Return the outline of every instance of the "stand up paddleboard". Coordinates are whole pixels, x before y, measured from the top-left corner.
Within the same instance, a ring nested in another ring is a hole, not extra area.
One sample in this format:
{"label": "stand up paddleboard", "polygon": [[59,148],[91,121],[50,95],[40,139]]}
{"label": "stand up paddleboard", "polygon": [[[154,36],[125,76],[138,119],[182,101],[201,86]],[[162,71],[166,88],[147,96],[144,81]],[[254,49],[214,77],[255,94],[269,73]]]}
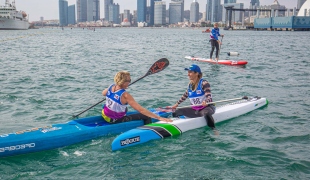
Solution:
{"label": "stand up paddleboard", "polygon": [[185,59],[188,59],[193,61],[208,62],[206,63],[217,64],[225,65],[236,66],[243,66],[247,64],[248,62],[244,60],[219,60],[217,61],[210,59],[198,57],[189,56],[185,56]]}

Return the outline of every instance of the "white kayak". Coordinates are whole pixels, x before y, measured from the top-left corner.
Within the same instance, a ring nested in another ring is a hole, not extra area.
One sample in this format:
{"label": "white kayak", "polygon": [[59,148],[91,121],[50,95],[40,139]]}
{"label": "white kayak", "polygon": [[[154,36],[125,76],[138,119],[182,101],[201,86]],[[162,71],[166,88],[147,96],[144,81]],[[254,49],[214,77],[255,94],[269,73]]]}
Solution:
{"label": "white kayak", "polygon": [[[112,143],[112,151],[127,147],[147,142],[151,140],[159,139],[172,136],[179,135],[185,132],[190,130],[207,126],[207,123],[204,117],[192,118],[183,118],[172,118],[173,122],[167,123],[161,121],[143,126],[130,130],[118,136]],[[212,115],[214,119],[215,123],[221,122],[229,119],[234,118],[247,113],[264,106],[268,104],[268,100],[266,98],[254,97],[246,100],[242,100],[224,105],[216,108],[216,112]]]}

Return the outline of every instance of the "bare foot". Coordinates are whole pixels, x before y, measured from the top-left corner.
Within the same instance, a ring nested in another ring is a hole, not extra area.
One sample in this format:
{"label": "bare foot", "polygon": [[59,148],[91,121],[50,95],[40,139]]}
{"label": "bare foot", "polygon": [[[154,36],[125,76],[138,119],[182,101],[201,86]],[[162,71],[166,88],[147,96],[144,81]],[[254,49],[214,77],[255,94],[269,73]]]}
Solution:
{"label": "bare foot", "polygon": [[214,134],[218,136],[219,135],[220,135],[219,131],[217,129],[213,129]]}

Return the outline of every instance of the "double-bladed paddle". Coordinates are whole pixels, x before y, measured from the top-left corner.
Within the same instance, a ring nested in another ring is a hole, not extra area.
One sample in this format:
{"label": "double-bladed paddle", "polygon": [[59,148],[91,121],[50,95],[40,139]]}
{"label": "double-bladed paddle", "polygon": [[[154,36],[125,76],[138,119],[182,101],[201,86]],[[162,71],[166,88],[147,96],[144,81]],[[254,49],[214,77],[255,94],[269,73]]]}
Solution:
{"label": "double-bladed paddle", "polygon": [[[157,73],[163,70],[167,67],[168,67],[169,63],[168,59],[164,58],[160,58],[162,59],[157,60],[149,69],[145,75],[136,80],[129,84],[129,86],[146,77],[147,76]],[[100,103],[106,100],[106,98],[104,98],[104,99],[100,101],[88,108],[82,111],[76,115],[73,115],[74,119],[75,118],[92,108],[99,104]]]}

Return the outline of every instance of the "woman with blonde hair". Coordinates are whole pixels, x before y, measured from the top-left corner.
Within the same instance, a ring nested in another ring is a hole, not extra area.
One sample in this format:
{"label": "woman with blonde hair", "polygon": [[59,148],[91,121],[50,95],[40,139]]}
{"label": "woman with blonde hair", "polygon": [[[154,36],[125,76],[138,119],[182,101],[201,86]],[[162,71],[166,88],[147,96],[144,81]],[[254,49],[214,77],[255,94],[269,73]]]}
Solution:
{"label": "woman with blonde hair", "polygon": [[[212,102],[212,98],[210,85],[208,81],[203,79],[202,78],[202,73],[199,66],[195,64],[192,64],[189,68],[185,68],[188,72],[188,76],[190,81],[188,85],[187,89],[181,98],[177,101],[175,105],[172,106],[172,108],[177,110],[173,113],[174,118],[175,117],[180,116],[185,116],[191,118],[199,117],[204,116],[207,122],[207,125],[213,129],[215,129],[215,127],[214,120],[212,116],[215,112],[215,106],[212,104],[206,104]],[[175,109],[178,107],[179,103],[180,104],[188,98],[190,100],[192,107],[187,107]]]}
{"label": "woman with blonde hair", "polygon": [[[148,124],[152,122],[151,119],[152,118],[167,122],[172,122],[172,120],[165,118],[159,116],[149,111],[136,102],[135,100],[126,90],[131,82],[130,73],[125,71],[121,71],[115,74],[114,80],[115,84],[110,85],[109,87],[102,91],[102,95],[106,97],[106,102],[103,108],[102,112],[102,116],[104,120],[110,123],[117,123],[126,122],[134,120],[143,120],[144,124]],[[139,114],[126,115],[127,109],[128,104],[134,109],[141,113],[137,113]]]}

